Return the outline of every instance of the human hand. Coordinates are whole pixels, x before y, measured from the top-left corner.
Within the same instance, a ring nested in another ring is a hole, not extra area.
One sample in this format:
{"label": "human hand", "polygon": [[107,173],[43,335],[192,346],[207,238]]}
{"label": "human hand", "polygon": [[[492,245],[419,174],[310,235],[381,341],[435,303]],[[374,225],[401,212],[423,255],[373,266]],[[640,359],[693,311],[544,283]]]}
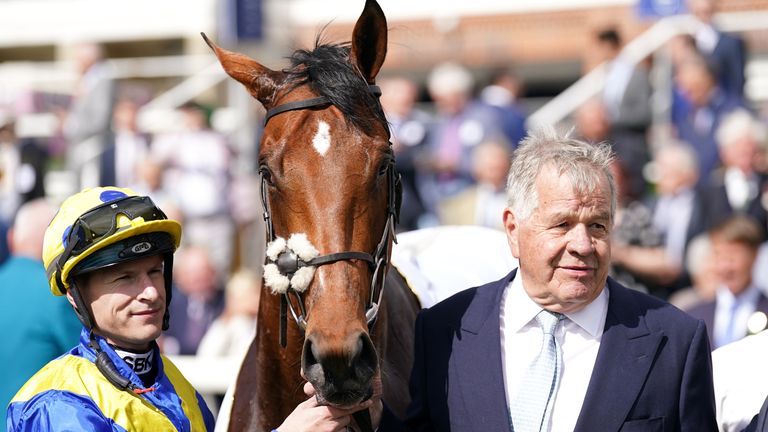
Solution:
{"label": "human hand", "polygon": [[[341,409],[329,406],[320,406],[314,396],[315,392],[310,382],[304,385],[304,392],[310,397],[300,404],[296,408],[277,429],[280,432],[303,432],[307,431],[328,432],[335,432],[344,431],[346,427],[350,425],[352,421],[352,413],[365,409],[368,409],[375,405],[374,399],[370,399],[353,406]],[[379,410],[379,419],[381,415],[381,410]],[[376,425],[380,421],[377,418]],[[376,390],[374,385],[374,395]]]}
{"label": "human hand", "polygon": [[383,411],[383,404],[381,400],[382,395],[383,391],[383,387],[381,377],[378,373],[374,378],[372,383],[373,389],[373,394],[370,400],[373,404],[370,409],[371,418],[371,422],[374,430],[378,428],[379,423],[380,423]]}

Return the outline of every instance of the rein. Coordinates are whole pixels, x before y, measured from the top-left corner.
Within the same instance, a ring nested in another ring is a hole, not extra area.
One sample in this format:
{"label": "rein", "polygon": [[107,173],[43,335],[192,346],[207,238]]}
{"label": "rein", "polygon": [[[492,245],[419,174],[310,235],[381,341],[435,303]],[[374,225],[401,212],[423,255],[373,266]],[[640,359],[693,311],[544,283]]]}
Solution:
{"label": "rein", "polygon": [[[292,276],[300,268],[312,266],[317,267],[341,261],[364,261],[373,273],[369,297],[365,314],[369,332],[372,332],[382,299],[385,278],[389,263],[389,257],[393,241],[396,242],[395,227],[398,216],[397,201],[399,177],[395,169],[394,156],[390,155],[386,173],[388,185],[387,220],[380,240],[374,252],[346,251],[321,255],[305,261],[289,250],[282,253],[274,261],[267,256],[265,264],[276,264],[281,274]],[[287,316],[288,310],[298,326],[304,333],[307,325],[307,313],[302,293],[289,288],[281,296],[279,336],[280,345],[285,348],[287,344]],[[266,111],[265,125],[271,118],[284,112],[314,108],[332,104],[326,96],[281,104]],[[268,181],[262,173],[261,184],[261,199],[268,243],[277,239],[274,230],[268,196]],[[377,96],[381,95],[380,87],[369,84],[368,91]]]}

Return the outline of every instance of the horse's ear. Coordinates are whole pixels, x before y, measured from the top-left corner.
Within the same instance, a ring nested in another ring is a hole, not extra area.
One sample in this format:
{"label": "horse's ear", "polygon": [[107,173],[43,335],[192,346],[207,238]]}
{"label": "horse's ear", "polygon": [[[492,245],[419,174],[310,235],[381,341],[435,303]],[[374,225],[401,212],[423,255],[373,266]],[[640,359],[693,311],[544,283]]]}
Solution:
{"label": "horse's ear", "polygon": [[369,84],[373,84],[386,56],[387,46],[387,24],[385,16],[376,0],[367,0],[364,9],[357,21],[353,31],[351,52],[350,56],[351,60],[357,67]]}
{"label": "horse's ear", "polygon": [[229,51],[219,47],[211,41],[208,38],[203,32],[201,35],[205,41],[214,52],[223,68],[227,74],[245,86],[250,93],[266,107],[271,106],[276,91],[284,79],[284,74],[278,71],[274,71],[262,65],[256,61],[245,55]]}

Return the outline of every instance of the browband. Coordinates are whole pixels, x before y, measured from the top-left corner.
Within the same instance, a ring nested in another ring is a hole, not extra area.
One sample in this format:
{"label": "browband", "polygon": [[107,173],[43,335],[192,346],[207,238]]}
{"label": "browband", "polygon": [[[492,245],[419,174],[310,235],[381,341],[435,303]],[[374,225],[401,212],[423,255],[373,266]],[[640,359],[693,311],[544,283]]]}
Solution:
{"label": "browband", "polygon": [[[297,110],[330,104],[330,100],[324,96],[285,103],[272,108],[268,109],[265,116],[265,124],[274,116],[288,111]],[[381,90],[379,86],[375,85],[369,85],[368,88],[369,92],[377,96],[381,96]]]}

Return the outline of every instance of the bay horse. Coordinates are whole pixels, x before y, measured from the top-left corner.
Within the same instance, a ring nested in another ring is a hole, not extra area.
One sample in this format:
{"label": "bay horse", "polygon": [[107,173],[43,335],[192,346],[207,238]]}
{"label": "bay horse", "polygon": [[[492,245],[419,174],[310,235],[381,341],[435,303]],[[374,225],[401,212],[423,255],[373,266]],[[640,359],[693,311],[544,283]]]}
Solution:
{"label": "bay horse", "polygon": [[348,44],[321,44],[319,36],[314,50],[296,50],[290,58],[291,67],[280,71],[269,69],[249,57],[220,48],[203,36],[228,74],[243,85],[268,110],[259,153],[259,161],[268,244],[264,280],[265,290],[259,307],[257,332],[238,374],[228,430],[267,431],[277,427],[306,396],[301,391],[305,379],[313,385],[319,402],[336,406],[349,406],[371,397],[373,377],[381,374],[384,402],[394,414],[403,417],[409,400],[408,381],[413,355],[413,332],[419,302],[398,273],[388,270],[399,201],[399,178],[396,174],[388,124],[378,100],[379,91],[374,81],[385,59],[387,44],[387,21],[376,0],[367,0]]}

